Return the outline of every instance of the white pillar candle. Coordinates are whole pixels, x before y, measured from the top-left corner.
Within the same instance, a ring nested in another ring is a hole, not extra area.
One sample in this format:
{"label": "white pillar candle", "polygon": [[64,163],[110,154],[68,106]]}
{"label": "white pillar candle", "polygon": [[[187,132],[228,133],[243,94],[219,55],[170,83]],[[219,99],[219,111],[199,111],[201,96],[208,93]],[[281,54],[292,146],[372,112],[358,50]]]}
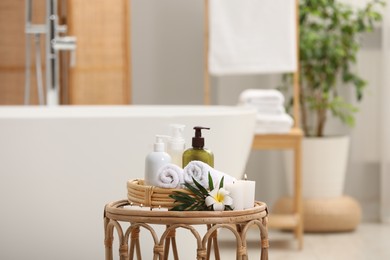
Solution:
{"label": "white pillar candle", "polygon": [[243,182],[239,180],[233,183],[229,184],[225,184],[224,187],[226,190],[230,192],[229,196],[233,199],[233,210],[243,210],[244,208],[244,193],[245,193],[243,185],[241,183]]}
{"label": "white pillar candle", "polygon": [[247,177],[245,173],[244,178],[243,182],[242,180],[241,182],[243,186],[244,192],[244,209],[254,208],[255,194],[255,181],[251,181],[247,180]]}

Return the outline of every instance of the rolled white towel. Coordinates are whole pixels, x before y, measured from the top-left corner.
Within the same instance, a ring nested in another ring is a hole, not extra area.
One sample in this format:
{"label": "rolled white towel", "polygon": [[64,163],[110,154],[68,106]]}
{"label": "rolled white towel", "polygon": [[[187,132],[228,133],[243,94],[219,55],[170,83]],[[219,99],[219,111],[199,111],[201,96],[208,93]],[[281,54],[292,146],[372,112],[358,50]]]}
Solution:
{"label": "rolled white towel", "polygon": [[193,184],[193,182],[192,177],[204,187],[207,189],[209,188],[208,179],[208,174],[210,171],[210,174],[213,180],[214,187],[218,187],[221,179],[224,177],[224,184],[233,183],[236,179],[233,177],[225,173],[216,170],[207,164],[201,161],[198,161],[194,160],[196,161],[191,161],[188,165],[184,167],[183,172],[184,170],[184,180],[186,183]]}
{"label": "rolled white towel", "polygon": [[184,178],[183,169],[178,166],[174,164],[167,164],[163,166],[158,170],[157,186],[163,188],[181,188],[183,183],[184,183]]}

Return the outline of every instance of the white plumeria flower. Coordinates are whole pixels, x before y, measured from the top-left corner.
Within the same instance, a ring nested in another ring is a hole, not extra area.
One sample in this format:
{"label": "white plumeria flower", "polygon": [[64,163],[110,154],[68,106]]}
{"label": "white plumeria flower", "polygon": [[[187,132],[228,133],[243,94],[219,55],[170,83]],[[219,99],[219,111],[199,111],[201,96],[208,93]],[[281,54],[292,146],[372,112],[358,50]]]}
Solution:
{"label": "white plumeria flower", "polygon": [[209,206],[213,205],[213,210],[216,211],[223,211],[225,208],[225,206],[229,206],[233,204],[233,199],[228,195],[231,193],[223,188],[215,188],[210,192],[208,197],[206,197],[205,202],[207,206]]}

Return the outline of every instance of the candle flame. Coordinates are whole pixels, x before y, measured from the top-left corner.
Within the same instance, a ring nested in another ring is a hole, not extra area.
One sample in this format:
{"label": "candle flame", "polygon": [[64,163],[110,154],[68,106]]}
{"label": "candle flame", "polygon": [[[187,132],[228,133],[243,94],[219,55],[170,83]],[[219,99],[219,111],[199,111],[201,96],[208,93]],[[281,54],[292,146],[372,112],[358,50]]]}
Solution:
{"label": "candle flame", "polygon": [[244,180],[247,180],[247,174],[244,174]]}

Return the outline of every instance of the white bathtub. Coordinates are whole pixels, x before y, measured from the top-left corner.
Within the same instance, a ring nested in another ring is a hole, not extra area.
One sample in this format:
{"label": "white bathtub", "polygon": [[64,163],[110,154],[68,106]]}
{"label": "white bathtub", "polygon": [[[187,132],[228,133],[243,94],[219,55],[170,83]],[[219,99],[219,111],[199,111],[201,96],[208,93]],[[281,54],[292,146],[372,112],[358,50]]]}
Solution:
{"label": "white bathtub", "polygon": [[186,124],[185,135],[187,146],[191,146],[192,127],[197,125],[210,127],[211,131],[203,131],[207,148],[211,149],[215,156],[215,168],[239,178],[244,171],[251,147],[255,118],[255,110],[235,107],[199,106],[123,106],[89,107],[74,106],[72,107],[0,107],[0,201],[2,208],[0,218],[0,259],[103,259],[103,228],[102,215],[105,202],[126,198],[126,180],[134,178],[143,178],[144,162],[145,155],[151,151],[155,134],[169,134],[169,124],[176,123]]}

